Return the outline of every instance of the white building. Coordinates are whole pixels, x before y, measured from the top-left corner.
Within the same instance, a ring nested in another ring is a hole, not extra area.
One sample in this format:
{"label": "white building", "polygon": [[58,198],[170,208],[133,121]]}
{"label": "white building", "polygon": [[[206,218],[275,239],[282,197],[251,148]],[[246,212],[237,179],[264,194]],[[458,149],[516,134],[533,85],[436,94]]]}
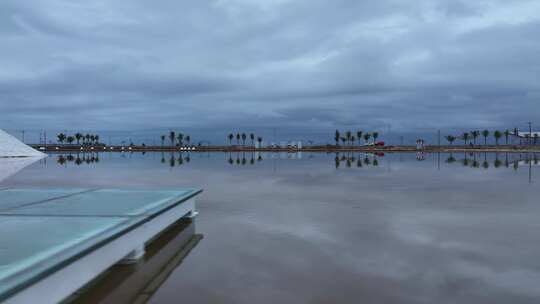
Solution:
{"label": "white building", "polygon": [[534,131],[532,132],[518,132],[518,136],[521,138],[540,138],[540,132]]}
{"label": "white building", "polygon": [[13,157],[44,157],[45,154],[34,149],[26,145],[11,135],[1,130],[0,131],[0,158]]}

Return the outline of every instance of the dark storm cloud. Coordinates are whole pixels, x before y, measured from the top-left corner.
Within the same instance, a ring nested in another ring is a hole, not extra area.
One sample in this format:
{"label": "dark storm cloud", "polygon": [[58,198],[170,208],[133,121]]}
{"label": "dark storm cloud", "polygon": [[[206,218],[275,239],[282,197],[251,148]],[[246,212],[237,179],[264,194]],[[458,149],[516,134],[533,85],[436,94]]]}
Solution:
{"label": "dark storm cloud", "polygon": [[2,115],[1,128],[155,128],[173,126],[216,128],[231,126],[283,127],[331,129],[342,126],[383,127],[405,130],[421,128],[484,127],[512,127],[521,122],[540,119],[540,43],[537,37],[540,33],[540,3],[536,1],[475,1],[425,0],[412,2],[399,0],[369,1],[270,0],[162,1],[158,4],[141,1],[3,1],[0,5],[0,104]]}

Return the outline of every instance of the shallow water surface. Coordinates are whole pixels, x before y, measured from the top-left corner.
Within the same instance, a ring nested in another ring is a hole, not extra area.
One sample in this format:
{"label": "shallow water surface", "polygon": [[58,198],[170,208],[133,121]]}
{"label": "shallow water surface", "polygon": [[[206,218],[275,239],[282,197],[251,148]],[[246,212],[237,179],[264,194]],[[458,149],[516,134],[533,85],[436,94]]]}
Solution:
{"label": "shallow water surface", "polygon": [[515,154],[391,154],[381,155],[359,154],[237,154],[219,153],[163,154],[159,153],[135,154],[102,153],[98,155],[57,154],[30,166],[0,183],[0,187],[21,186],[182,188],[203,187],[204,191],[197,200],[200,213],[196,220],[196,232],[203,237],[177,267],[173,269],[150,299],[154,303],[416,303],[538,303],[540,299],[540,235],[540,191],[536,176],[540,173],[535,155]]}

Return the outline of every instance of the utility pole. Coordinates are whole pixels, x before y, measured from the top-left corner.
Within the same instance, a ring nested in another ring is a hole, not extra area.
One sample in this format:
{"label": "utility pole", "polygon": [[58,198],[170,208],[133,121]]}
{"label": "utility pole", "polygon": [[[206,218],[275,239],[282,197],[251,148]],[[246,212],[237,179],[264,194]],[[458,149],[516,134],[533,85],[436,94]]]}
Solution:
{"label": "utility pole", "polygon": [[440,128],[438,131],[438,145],[440,149],[441,143],[441,137],[440,139],[441,135]]}
{"label": "utility pole", "polygon": [[533,123],[529,122],[528,121],[529,129],[528,144],[531,145],[532,135],[532,124]]}
{"label": "utility pole", "polygon": [[22,142],[25,143],[25,130],[20,131],[22,132]]}

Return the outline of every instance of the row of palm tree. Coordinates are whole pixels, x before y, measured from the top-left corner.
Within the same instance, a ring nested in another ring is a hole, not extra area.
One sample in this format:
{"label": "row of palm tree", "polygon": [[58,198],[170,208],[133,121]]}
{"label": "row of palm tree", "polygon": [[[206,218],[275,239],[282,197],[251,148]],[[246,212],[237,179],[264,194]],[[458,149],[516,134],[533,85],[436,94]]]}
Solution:
{"label": "row of palm tree", "polygon": [[335,130],[334,139],[336,143],[336,147],[341,141],[343,145],[353,145],[357,141],[359,146],[361,144],[361,140],[364,139],[364,144],[368,144],[370,139],[372,138],[374,143],[376,142],[379,135],[377,131],[369,133],[369,132],[358,131],[354,134],[351,130],[346,131],[342,134],[339,130]]}
{"label": "row of palm tree", "polygon": [[[245,143],[248,137],[247,133],[241,133],[237,132],[236,135],[232,133],[228,134],[227,138],[230,146],[231,145],[232,147],[232,143],[235,138],[236,138],[236,144],[240,146],[240,141],[242,141],[242,146],[245,146]],[[259,147],[260,146],[263,140],[263,138],[259,136],[257,138],[254,133],[250,133],[249,135],[249,139],[251,140],[251,145],[255,147],[255,140],[259,143]]]}
{"label": "row of palm tree", "polygon": [[[168,139],[170,140],[170,145],[171,147],[175,146],[175,144],[179,146],[183,146],[185,145],[189,146],[191,142],[191,138],[190,135],[186,135],[182,133],[179,132],[178,134],[174,131],[170,131],[168,135]],[[163,147],[167,138],[167,136],[166,135],[162,135],[160,136],[161,142],[161,146]]]}
{"label": "row of palm tree", "polygon": [[[487,142],[490,135],[492,135],[495,141],[495,145],[499,145],[499,141],[503,136],[505,139],[505,144],[508,145],[509,141],[510,135],[518,136],[519,132],[517,128],[512,131],[507,129],[502,132],[498,130],[493,131],[492,133],[488,130],[478,131],[480,130],[474,130],[470,132],[466,132],[457,137],[458,136],[450,135],[444,136],[451,146],[455,140],[459,139],[463,140],[465,145],[469,142],[476,146],[477,138],[481,135],[484,139],[484,145],[487,145]],[[533,137],[534,141],[534,144],[536,144],[538,138],[538,134],[536,132]],[[520,142],[521,145],[521,139]]]}
{"label": "row of palm tree", "polygon": [[[484,145],[487,145],[488,138],[491,134],[489,130],[485,130],[481,131],[477,130],[474,130],[470,132],[465,132],[458,137],[463,141],[466,146],[470,141],[471,144],[476,145],[477,140],[480,135],[484,138]],[[495,140],[496,145],[498,145],[500,140],[504,135],[506,144],[508,144],[510,134],[512,134],[508,129],[503,132],[496,130],[492,134]],[[451,134],[444,137],[450,143],[448,144],[452,145],[454,141],[458,139],[459,138]]]}
{"label": "row of palm tree", "polygon": [[80,145],[82,140],[82,144],[84,145],[99,144],[99,139],[100,139],[99,135],[95,134],[83,134],[78,132],[73,135],[68,135],[64,133],[60,133],[57,135],[57,139],[58,143],[62,144],[65,143],[72,144],[76,141],[77,145]]}

